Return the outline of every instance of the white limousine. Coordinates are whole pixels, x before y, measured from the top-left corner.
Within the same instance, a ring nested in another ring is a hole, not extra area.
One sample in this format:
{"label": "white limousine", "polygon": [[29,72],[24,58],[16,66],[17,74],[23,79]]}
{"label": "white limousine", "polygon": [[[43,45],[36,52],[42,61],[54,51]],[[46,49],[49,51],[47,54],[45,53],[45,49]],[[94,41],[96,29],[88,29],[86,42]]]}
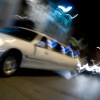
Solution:
{"label": "white limousine", "polygon": [[[6,75],[7,76],[11,75],[17,71],[17,69],[21,67],[26,68],[35,68],[39,69],[54,70],[75,70],[77,67],[77,58],[75,58],[70,55],[64,54],[64,49],[63,49],[66,46],[56,40],[53,45],[53,41],[55,41],[55,39],[53,39],[47,36],[32,30],[26,28],[18,27],[5,27],[0,29],[0,74]],[[64,47],[62,48],[60,47]]]}

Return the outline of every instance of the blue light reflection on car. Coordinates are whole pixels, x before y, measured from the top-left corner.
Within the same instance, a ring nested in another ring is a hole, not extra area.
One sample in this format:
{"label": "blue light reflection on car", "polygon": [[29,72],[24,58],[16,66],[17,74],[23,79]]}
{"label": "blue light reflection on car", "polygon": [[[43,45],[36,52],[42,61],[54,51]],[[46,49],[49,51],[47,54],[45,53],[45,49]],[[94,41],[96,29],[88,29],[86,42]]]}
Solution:
{"label": "blue light reflection on car", "polygon": [[54,41],[48,40],[47,41],[47,45],[52,48],[56,47],[57,45],[57,40],[52,40]]}
{"label": "blue light reflection on car", "polygon": [[15,32],[18,32],[19,30],[17,28],[13,27],[14,28],[10,27],[10,28],[7,27],[2,29],[1,27],[0,31],[1,33],[12,34]]}
{"label": "blue light reflection on car", "polygon": [[[64,54],[68,54],[72,56],[73,57],[78,57],[80,54],[80,50],[78,49],[77,51],[73,51],[70,43],[67,47],[61,46],[63,45],[60,46],[62,54],[63,53]],[[52,49],[56,47],[58,43],[57,44],[57,40],[54,40],[50,41],[52,40],[47,40],[47,44],[51,49],[52,47]]]}
{"label": "blue light reflection on car", "polygon": [[71,55],[72,57],[76,57],[80,55],[80,50],[78,50],[75,52],[72,50],[70,45],[65,48],[64,46],[61,46],[61,49],[62,53]]}
{"label": "blue light reflection on car", "polygon": [[80,50],[79,49],[75,52],[74,53],[74,57],[76,57],[80,55]]}

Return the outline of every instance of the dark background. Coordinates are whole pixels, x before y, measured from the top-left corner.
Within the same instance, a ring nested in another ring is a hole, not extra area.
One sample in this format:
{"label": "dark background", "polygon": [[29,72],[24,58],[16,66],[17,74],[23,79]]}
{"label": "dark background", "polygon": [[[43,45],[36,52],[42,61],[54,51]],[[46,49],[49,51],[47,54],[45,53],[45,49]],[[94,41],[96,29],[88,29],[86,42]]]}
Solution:
{"label": "dark background", "polygon": [[80,34],[88,40],[89,44],[89,48],[91,48],[91,49],[97,46],[100,46],[100,42],[99,35],[100,32],[99,27],[99,17],[100,19],[99,14],[100,13],[99,8],[100,4],[99,6],[99,0],[51,0],[54,1],[56,3],[60,1],[61,4],[64,5],[68,4],[73,6],[73,13],[77,13],[79,14],[77,18],[75,18],[73,24],[74,22],[74,34]]}
{"label": "dark background", "polygon": [[[76,18],[74,23],[75,23],[74,27],[75,26],[76,33],[80,33],[84,36],[87,41],[89,45],[88,44],[89,52],[94,51],[96,50],[94,49],[98,46],[100,46],[100,34],[99,36],[100,32],[99,23],[100,16],[99,13],[100,15],[99,6],[99,0],[98,1],[96,0],[74,0],[73,1],[72,3],[76,5],[76,10],[74,11],[78,12],[79,16]],[[68,0],[71,1],[72,1],[72,0]]]}
{"label": "dark background", "polygon": [[[83,34],[88,41],[90,45],[91,46],[95,46],[93,47],[98,46],[100,46],[99,35],[100,30],[99,29],[99,5],[98,7],[99,2],[96,0],[88,0],[90,1],[86,0],[73,0],[74,1],[71,3],[75,4],[76,7],[75,12],[76,12],[80,15],[75,19],[75,25],[76,29],[75,27],[77,33],[79,33]],[[72,0],[68,0],[71,2]]]}

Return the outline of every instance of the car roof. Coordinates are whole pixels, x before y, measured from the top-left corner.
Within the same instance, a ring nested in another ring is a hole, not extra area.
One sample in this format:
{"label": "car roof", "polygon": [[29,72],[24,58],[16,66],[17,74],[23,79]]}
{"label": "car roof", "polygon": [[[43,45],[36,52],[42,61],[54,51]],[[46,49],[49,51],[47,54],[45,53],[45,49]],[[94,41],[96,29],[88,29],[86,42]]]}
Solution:
{"label": "car roof", "polygon": [[[35,30],[22,27],[18,27],[16,28],[26,29],[24,30],[29,30],[29,31],[37,33],[37,34],[45,37],[51,40],[57,40],[57,43],[61,45],[62,46],[67,47],[68,45],[61,42],[56,39],[55,39],[44,34],[40,32],[36,31]],[[72,47],[71,49],[74,51],[74,49]]]}
{"label": "car roof", "polygon": [[58,40],[51,37],[47,35],[46,35],[43,33],[30,29],[21,27],[18,27],[24,29],[35,32],[36,33],[47,38],[51,40],[57,40],[57,43],[61,44],[63,46],[67,46],[67,45],[59,41]]}

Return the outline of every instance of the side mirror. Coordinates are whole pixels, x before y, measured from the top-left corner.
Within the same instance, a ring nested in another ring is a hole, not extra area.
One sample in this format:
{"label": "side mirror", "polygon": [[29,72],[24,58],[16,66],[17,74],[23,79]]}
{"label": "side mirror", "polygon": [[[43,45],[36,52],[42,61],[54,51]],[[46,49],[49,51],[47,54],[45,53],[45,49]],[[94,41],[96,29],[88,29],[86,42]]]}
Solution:
{"label": "side mirror", "polygon": [[44,42],[40,41],[36,43],[36,46],[43,47],[47,46],[46,45]]}

